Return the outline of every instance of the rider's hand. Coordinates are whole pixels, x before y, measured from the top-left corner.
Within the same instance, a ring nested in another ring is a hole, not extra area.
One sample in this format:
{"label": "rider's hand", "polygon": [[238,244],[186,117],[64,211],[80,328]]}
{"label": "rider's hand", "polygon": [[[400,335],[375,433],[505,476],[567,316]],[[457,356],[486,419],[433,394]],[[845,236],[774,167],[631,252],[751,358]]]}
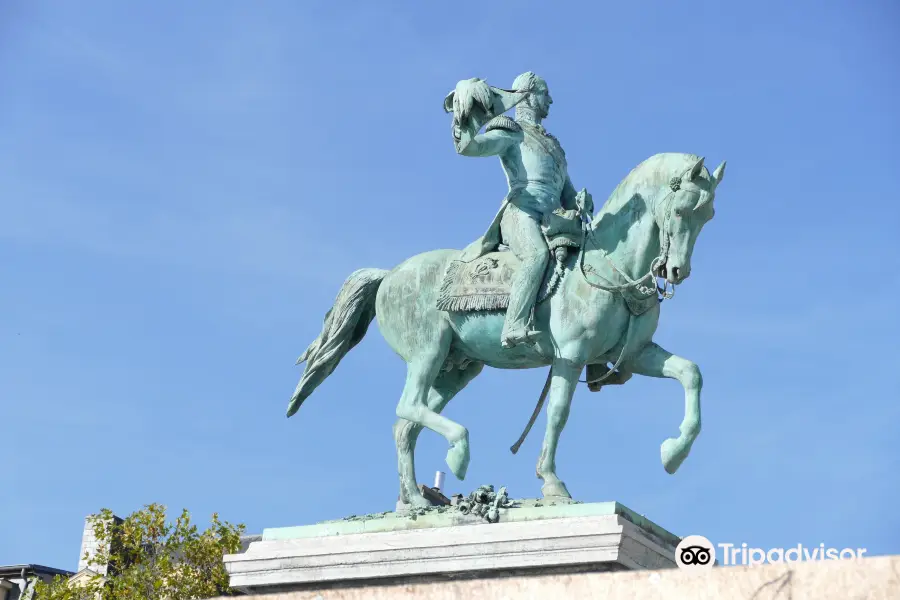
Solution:
{"label": "rider's hand", "polygon": [[461,128],[468,128],[470,119],[479,112],[484,117],[490,116],[493,109],[493,96],[489,86],[483,79],[473,78],[458,82],[455,91],[453,101],[454,122]]}
{"label": "rider's hand", "polygon": [[584,187],[576,196],[575,202],[577,207],[584,216],[592,217],[594,213],[594,207],[591,194]]}

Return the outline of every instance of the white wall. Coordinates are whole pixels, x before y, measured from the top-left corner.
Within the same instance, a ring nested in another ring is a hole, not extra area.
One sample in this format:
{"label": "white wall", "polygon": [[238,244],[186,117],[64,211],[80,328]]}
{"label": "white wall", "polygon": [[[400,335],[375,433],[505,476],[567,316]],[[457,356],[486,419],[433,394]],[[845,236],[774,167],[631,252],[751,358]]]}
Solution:
{"label": "white wall", "polygon": [[502,598],[506,600],[558,599],[569,598],[602,598],[606,600],[767,600],[783,599],[800,600],[847,600],[851,598],[865,598],[869,600],[897,600],[900,596],[900,556],[885,556],[842,561],[834,560],[750,567],[719,567],[700,573],[678,569],[498,578],[387,586],[374,586],[338,589],[327,589],[249,597],[264,600],[405,600],[424,598],[431,600],[454,600],[462,598]]}

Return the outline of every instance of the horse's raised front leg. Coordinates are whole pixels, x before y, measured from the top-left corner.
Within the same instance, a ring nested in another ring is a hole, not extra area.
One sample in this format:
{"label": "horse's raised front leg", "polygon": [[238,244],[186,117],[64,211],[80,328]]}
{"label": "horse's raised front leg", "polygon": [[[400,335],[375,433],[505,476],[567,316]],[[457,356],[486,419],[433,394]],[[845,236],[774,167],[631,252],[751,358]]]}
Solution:
{"label": "horse's raised front leg", "polygon": [[685,392],[685,414],[680,429],[681,433],[678,438],[669,438],[661,444],[661,457],[664,468],[670,474],[675,473],[690,452],[691,446],[701,431],[701,417],[700,396],[702,385],[702,378],[699,368],[695,363],[667,351],[651,341],[627,365],[628,369],[635,373],[652,377],[677,379],[682,385]]}
{"label": "horse's raised front leg", "polygon": [[[421,494],[417,486],[415,471],[414,455],[417,439],[423,426],[399,417],[393,428],[398,458],[398,472],[400,480],[400,501],[416,507],[426,507],[431,504]],[[471,363],[463,369],[455,369],[439,374],[428,395],[427,406],[436,413],[440,413],[449,401],[483,370],[483,363]]]}
{"label": "horse's raised front leg", "polygon": [[565,485],[557,476],[555,461],[559,438],[568,418],[572,399],[583,365],[574,363],[568,359],[557,358],[552,365],[552,375],[551,386],[548,394],[547,425],[541,453],[536,469],[537,477],[543,480],[542,493],[544,497],[571,497]]}

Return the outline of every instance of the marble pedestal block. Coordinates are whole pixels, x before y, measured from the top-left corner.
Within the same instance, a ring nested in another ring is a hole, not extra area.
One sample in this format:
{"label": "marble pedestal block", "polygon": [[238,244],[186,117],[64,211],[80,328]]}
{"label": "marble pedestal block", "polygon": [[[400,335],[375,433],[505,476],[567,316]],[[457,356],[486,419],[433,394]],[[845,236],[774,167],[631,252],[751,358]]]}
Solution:
{"label": "marble pedestal block", "polygon": [[224,557],[232,587],[248,593],[261,593],[440,581],[450,579],[669,568],[675,567],[674,550],[680,539],[618,503],[549,503],[542,501],[517,501],[512,507],[500,509],[499,522],[489,523],[480,517],[462,514],[454,507],[439,507],[420,513],[386,513],[356,517],[316,525],[265,530],[260,541],[252,542],[244,553]]}

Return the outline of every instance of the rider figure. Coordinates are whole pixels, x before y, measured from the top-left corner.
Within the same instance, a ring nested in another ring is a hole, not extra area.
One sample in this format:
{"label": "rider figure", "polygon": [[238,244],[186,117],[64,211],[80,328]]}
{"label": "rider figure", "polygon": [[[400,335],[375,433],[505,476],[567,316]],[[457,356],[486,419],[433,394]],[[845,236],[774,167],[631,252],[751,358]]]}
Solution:
{"label": "rider figure", "polygon": [[[513,281],[501,342],[506,349],[526,341],[530,343],[540,332],[533,330],[532,313],[550,256],[549,248],[541,228],[543,216],[559,208],[576,208],[576,192],[568,176],[565,155],[557,139],[546,131],[541,123],[548,115],[552,100],[545,81],[530,71],[515,78],[513,89],[515,93],[528,92],[516,106],[514,120],[502,114],[488,122],[484,134],[478,134],[470,124],[455,121],[454,136],[457,153],[466,156],[499,156],[509,184],[509,193],[491,229],[498,225],[503,241],[522,263]],[[480,255],[495,249],[482,244]]]}

